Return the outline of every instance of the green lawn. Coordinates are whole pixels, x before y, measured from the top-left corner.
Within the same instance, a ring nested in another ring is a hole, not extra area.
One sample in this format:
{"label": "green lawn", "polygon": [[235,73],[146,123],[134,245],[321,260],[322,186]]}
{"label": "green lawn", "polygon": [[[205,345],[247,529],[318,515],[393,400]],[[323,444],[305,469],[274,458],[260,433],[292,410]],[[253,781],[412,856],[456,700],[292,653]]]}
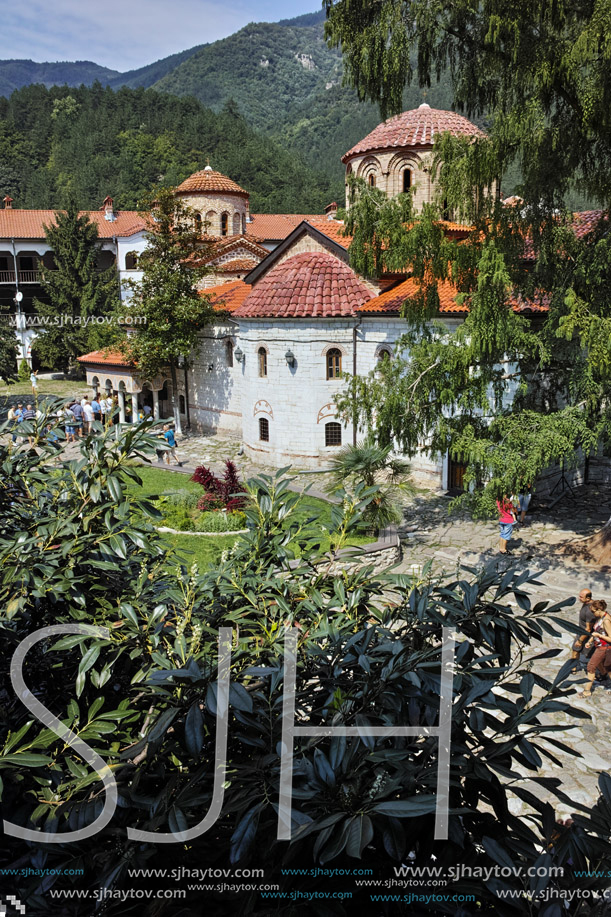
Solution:
{"label": "green lawn", "polygon": [[[219,558],[222,552],[232,547],[238,536],[221,534],[208,536],[186,535],[173,535],[168,533],[163,535],[175,550],[178,557],[189,565],[197,563],[201,570],[213,565]],[[138,472],[142,479],[142,486],[130,485],[130,491],[135,495],[152,499],[156,497],[193,493],[203,493],[201,486],[191,481],[189,475],[165,470],[157,467],[139,466]],[[305,495],[298,517],[304,520],[313,517],[325,528],[331,523],[331,505],[325,501]],[[367,543],[374,539],[371,535],[361,534],[352,536],[349,543],[355,545]],[[328,543],[323,542],[323,548],[328,547]]]}
{"label": "green lawn", "polygon": [[[78,395],[81,397],[85,394],[90,394],[91,389],[87,385],[85,380],[74,381],[66,380],[52,380],[40,379],[38,385],[38,396],[51,396],[63,398],[68,398]],[[7,396],[32,396],[32,389],[29,380],[23,382],[17,381],[8,385],[4,384],[0,384],[0,399]]]}

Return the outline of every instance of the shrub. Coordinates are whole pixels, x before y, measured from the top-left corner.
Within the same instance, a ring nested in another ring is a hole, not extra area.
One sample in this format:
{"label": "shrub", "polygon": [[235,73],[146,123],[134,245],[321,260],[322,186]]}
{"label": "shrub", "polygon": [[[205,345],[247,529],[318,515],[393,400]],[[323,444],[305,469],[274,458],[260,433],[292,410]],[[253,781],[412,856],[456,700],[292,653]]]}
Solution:
{"label": "shrub", "polygon": [[26,382],[29,380],[31,371],[30,366],[25,358],[20,361],[18,372],[18,380],[22,382]]}
{"label": "shrub", "polygon": [[199,466],[195,471],[191,479],[202,486],[206,493],[198,503],[198,508],[207,511],[212,511],[223,509],[234,511],[242,509],[247,499],[243,494],[244,486],[240,481],[235,464],[229,460],[226,460],[223,478],[219,478],[209,469],[204,466]]}

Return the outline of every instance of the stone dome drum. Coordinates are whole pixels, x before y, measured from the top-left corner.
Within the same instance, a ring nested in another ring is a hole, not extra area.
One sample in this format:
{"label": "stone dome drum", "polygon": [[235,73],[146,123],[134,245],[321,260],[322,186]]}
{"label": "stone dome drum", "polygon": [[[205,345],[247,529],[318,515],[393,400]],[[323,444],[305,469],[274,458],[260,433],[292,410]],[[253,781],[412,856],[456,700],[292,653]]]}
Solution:
{"label": "stone dome drum", "polygon": [[435,188],[431,177],[432,149],[435,142],[441,135],[448,132],[454,136],[485,138],[485,133],[466,118],[452,111],[434,109],[424,102],[418,107],[387,119],[351,148],[341,159],[346,164],[347,182],[347,206],[349,202],[348,176],[352,174],[383,191],[390,197],[410,190],[413,195],[416,211],[435,198]]}

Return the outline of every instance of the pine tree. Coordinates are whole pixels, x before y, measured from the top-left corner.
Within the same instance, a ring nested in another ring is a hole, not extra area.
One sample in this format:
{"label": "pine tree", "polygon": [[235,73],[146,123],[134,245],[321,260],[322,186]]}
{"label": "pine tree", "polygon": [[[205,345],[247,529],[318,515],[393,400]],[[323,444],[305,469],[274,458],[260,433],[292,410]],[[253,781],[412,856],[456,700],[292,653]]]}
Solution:
{"label": "pine tree", "polygon": [[46,301],[36,300],[35,305],[42,320],[34,346],[37,354],[44,366],[73,373],[78,371],[77,357],[87,351],[93,328],[92,319],[111,313],[118,300],[119,294],[116,267],[103,271],[98,270],[97,261],[100,250],[97,227],[84,215],[80,214],[73,201],[64,212],[57,212],[55,224],[45,227],[46,240],[53,251],[55,270],[42,269],[42,284]]}

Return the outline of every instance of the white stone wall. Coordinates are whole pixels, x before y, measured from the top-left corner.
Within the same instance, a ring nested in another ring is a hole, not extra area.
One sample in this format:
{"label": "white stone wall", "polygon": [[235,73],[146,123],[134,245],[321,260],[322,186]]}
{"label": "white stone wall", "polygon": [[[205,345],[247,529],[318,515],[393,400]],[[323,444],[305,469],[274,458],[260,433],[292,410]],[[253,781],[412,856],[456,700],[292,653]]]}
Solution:
{"label": "white stone wall", "polygon": [[[231,341],[235,349],[236,337],[236,328],[235,324],[226,323],[208,327],[200,337],[201,345],[199,352],[192,356],[192,366],[187,375],[190,418],[192,428],[196,430],[212,430],[235,436],[241,436],[242,424],[240,401],[240,385],[236,385],[241,373],[240,366],[234,356],[232,368],[227,361],[227,341]],[[180,380],[179,393],[184,395],[184,380]]]}
{"label": "white stone wall", "polygon": [[[352,319],[318,320],[262,320],[240,321],[239,344],[246,357],[240,369],[242,394],[243,438],[246,451],[255,459],[280,466],[294,463],[297,467],[308,468],[325,467],[338,447],[325,447],[325,423],[337,421],[332,397],[343,383],[326,379],[326,350],[336,345],[342,352],[342,370],[350,370],[352,363],[352,330],[354,323]],[[261,346],[267,349],[267,378],[259,377],[258,350]],[[269,420],[269,442],[261,441],[259,423],[261,416]],[[342,444],[352,442],[352,425],[342,425]],[[284,354],[289,348],[295,356],[295,366],[289,367]]]}

